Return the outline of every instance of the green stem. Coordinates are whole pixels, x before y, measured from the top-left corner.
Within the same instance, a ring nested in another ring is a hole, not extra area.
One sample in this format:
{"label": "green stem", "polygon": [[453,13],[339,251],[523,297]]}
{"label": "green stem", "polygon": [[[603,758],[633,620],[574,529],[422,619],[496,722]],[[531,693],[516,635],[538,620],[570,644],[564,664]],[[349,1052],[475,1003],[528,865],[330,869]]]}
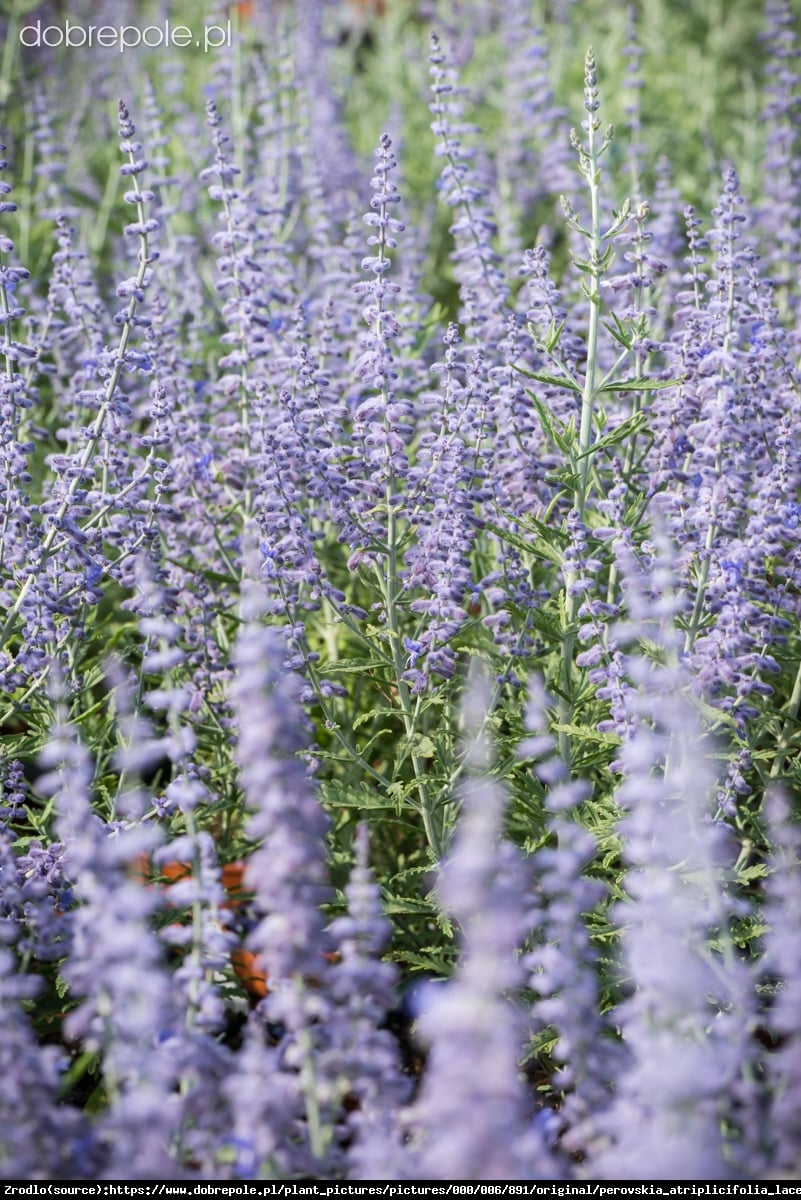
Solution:
{"label": "green stem", "polygon": [[793,690],[787,706],[786,715],[779,737],[777,753],[772,765],[769,778],[776,779],[781,775],[790,746],[793,727],[796,723],[801,702],[801,661],[795,677]]}
{"label": "green stem", "polygon": [[712,547],[716,538],[717,526],[714,520],[710,522],[705,543],[705,556],[701,566],[693,609],[688,628],[685,637],[684,649],[686,654],[692,651],[701,623],[706,590],[710,567]]}
{"label": "green stem", "polygon": [[[597,83],[594,54],[590,48],[585,59],[586,150],[579,148],[579,167],[589,187],[591,212],[588,265],[585,269],[590,281],[585,291],[590,307],[587,341],[587,362],[582,397],[579,436],[579,475],[575,493],[575,505],[580,522],[584,521],[592,460],[591,453],[594,411],[597,393],[598,346],[601,308],[600,279],[605,270],[600,205],[600,158],[609,143],[609,135],[599,140],[600,121],[597,116]],[[576,624],[581,596],[567,594],[574,575],[570,572],[565,576],[566,595],[561,656],[559,722],[562,726],[570,724],[572,716],[573,664]],[[572,755],[570,737],[563,729],[559,734],[559,751],[566,764],[570,768]]]}
{"label": "green stem", "polygon": [[[298,1033],[298,1041],[304,1056],[301,1071],[302,1084],[305,1101],[308,1135],[312,1155],[319,1161],[323,1159],[327,1140],[322,1122],[319,1102],[314,1077],[314,1043],[308,1027],[304,1026]],[[299,990],[306,986],[302,979],[296,978],[295,985]]]}
{"label": "green stem", "polygon": [[[63,498],[42,541],[38,567],[27,575],[0,631],[0,645],[4,645],[15,625],[17,617],[45,559],[53,552],[60,526],[72,503],[76,492],[85,485],[85,473],[95,453],[120,382],[138,303],[135,295],[144,288],[149,262],[147,233],[139,233],[138,270],[123,321],[121,334],[114,360],[114,364],[95,419],[91,427],[76,472],[70,481]],[[136,201],[137,221],[142,226],[147,221],[143,201]],[[136,192],[142,192],[142,179],[134,175]],[[133,151],[128,151],[129,163],[133,166],[136,161]]]}
{"label": "green stem", "polygon": [[[412,746],[416,731],[416,723],[408,684],[402,677],[405,670],[395,582],[398,577],[398,558],[397,517],[391,499],[391,475],[387,480],[387,553],[384,573],[378,567],[378,575],[385,606],[387,626],[401,716],[407,741]],[[425,784],[425,768],[423,760],[411,749],[410,754],[417,791],[419,806],[427,841],[436,859],[440,861],[444,850],[442,830],[435,824],[433,811]]]}
{"label": "green stem", "polygon": [[[711,514],[705,542],[705,556],[702,564],[690,623],[685,640],[685,653],[692,650],[701,623],[710,568],[712,550],[717,539],[718,529],[715,510]],[[726,323],[721,357],[724,358],[729,353],[734,332],[734,307],[736,298],[734,269],[730,266],[726,299],[727,304]],[[729,263],[734,263],[734,227],[729,225],[728,240],[726,249]],[[724,468],[723,451],[723,439],[716,455],[716,477],[720,479]],[[722,395],[723,387],[718,386],[715,405],[720,409],[722,405]]]}
{"label": "green stem", "polygon": [[576,505],[579,517],[583,521],[585,512],[591,461],[590,453],[596,390],[597,360],[601,301],[599,283],[602,269],[600,265],[602,254],[598,157],[598,147],[594,122],[590,119],[588,132],[589,168],[587,175],[590,191],[592,219],[591,223],[590,272],[591,283],[588,293],[590,308],[587,344],[587,363],[582,400],[579,440],[580,468]]}

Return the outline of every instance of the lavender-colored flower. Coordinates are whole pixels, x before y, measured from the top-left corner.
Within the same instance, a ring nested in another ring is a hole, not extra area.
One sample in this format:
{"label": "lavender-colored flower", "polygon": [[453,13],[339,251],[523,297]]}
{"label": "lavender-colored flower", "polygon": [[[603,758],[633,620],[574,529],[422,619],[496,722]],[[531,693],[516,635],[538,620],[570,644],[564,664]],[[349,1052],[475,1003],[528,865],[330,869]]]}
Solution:
{"label": "lavender-colored flower", "polygon": [[384,1027],[388,1013],[396,1007],[396,968],[378,957],[392,929],[382,910],[379,891],[368,865],[368,831],[365,823],[356,832],[356,859],[346,891],[348,914],[335,920],[328,931],[338,947],[339,960],[329,975],[330,1014],[325,1033],[325,1041],[317,1060],[317,1076],[327,1079],[348,1110],[345,1137],[352,1140],[347,1155],[349,1177],[374,1178],[376,1168],[382,1175],[386,1167],[379,1164],[385,1147],[392,1144],[393,1128],[399,1107],[409,1099],[411,1081],[401,1073],[398,1045],[392,1033]]}
{"label": "lavender-colored flower", "polygon": [[[455,655],[450,643],[467,619],[465,602],[474,582],[470,556],[478,526],[474,513],[476,501],[486,498],[486,489],[482,487],[481,443],[484,436],[488,393],[484,372],[483,356],[477,355],[471,365],[463,364],[457,355],[458,336],[453,325],[447,333],[445,361],[441,364],[443,405],[440,423],[421,450],[412,478],[415,482],[409,514],[410,525],[417,530],[417,540],[407,554],[406,588],[423,593],[410,601],[410,610],[424,619],[414,641],[420,647],[406,674],[416,694],[423,691],[431,675],[449,679],[455,672]],[[467,375],[462,384],[460,378],[463,366]]]}
{"label": "lavender-colored flower", "polygon": [[87,1050],[100,1053],[109,1104],[98,1125],[97,1135],[107,1154],[102,1174],[114,1179],[135,1171],[138,1177],[161,1177],[181,1170],[180,1158],[173,1157],[182,1101],[176,1088],[177,1080],[164,1046],[174,1031],[169,982],[164,971],[158,941],[147,925],[158,898],[128,874],[134,860],[153,846],[153,830],[106,826],[92,810],[90,794],[92,771],[88,756],[62,715],[42,759],[51,772],[40,785],[54,794],[57,813],[57,828],[66,845],[65,869],[73,881],[76,902],[70,958],[63,971],[72,993],[80,1002],[65,1019],[65,1032]]}
{"label": "lavender-colored flower", "polygon": [[586,865],[594,858],[597,848],[592,835],[567,814],[588,798],[589,788],[584,780],[570,780],[564,762],[554,754],[555,742],[547,732],[547,695],[536,677],[531,680],[526,722],[533,735],[520,745],[520,754],[537,759],[533,771],[548,788],[545,799],[549,828],[556,846],[539,849],[534,858],[536,889],[530,920],[537,939],[524,964],[531,973],[528,984],[539,997],[530,1016],[536,1027],[553,1026],[559,1035],[552,1055],[560,1067],[552,1083],[566,1095],[554,1120],[561,1134],[561,1147],[571,1153],[584,1153],[593,1140],[595,1118],[609,1103],[612,1087],[626,1061],[609,1019],[600,1014],[599,955],[588,934],[587,916],[602,897],[603,887],[582,873]]}
{"label": "lavender-colored flower", "polygon": [[497,228],[487,202],[488,189],[474,163],[476,150],[463,142],[463,136],[476,130],[462,121],[462,106],[457,98],[464,89],[458,83],[456,69],[447,66],[447,59],[437,34],[432,33],[430,57],[433,99],[429,107],[434,117],[432,129],[438,140],[436,155],[444,160],[439,188],[444,202],[458,214],[450,228],[456,246],[452,259],[460,290],[463,322],[468,336],[478,344],[490,347],[502,337],[508,290],[492,240]]}
{"label": "lavender-colored flower", "polygon": [[190,873],[164,889],[164,908],[189,915],[189,920],[172,921],[161,929],[161,938],[172,954],[183,957],[171,976],[171,998],[175,1014],[173,1035],[159,1044],[182,1096],[178,1127],[174,1137],[174,1157],[205,1175],[217,1173],[219,1146],[226,1140],[232,1118],[230,1106],[225,1102],[227,1082],[235,1065],[234,1055],[221,1039],[226,1026],[226,1013],[220,985],[237,941],[224,912],[226,898],[214,844],[209,834],[196,828],[194,807],[206,790],[190,777],[180,776],[170,785],[187,826],[187,834],[157,848],[151,858],[156,869],[164,862],[189,863]]}
{"label": "lavender-colored flower", "polygon": [[801,105],[801,74],[798,69],[799,44],[796,19],[787,0],[768,0],[764,7],[765,27],[763,38],[770,54],[771,68],[766,78],[765,105],[762,114],[766,135],[761,177],[764,183],[762,209],[759,215],[763,231],[767,268],[776,285],[781,309],[790,317],[797,313],[798,299],[794,281],[801,258],[801,227],[798,216],[801,203],[801,148],[798,137],[798,118]]}
{"label": "lavender-colored flower", "polygon": [[360,476],[359,487],[363,532],[370,536],[380,536],[384,529],[377,519],[363,520],[370,515],[366,510],[377,504],[398,505],[397,493],[408,475],[408,453],[406,448],[413,430],[411,404],[395,390],[398,373],[391,346],[402,329],[393,310],[393,298],[400,292],[400,286],[385,278],[392,264],[388,251],[397,248],[397,235],[405,227],[392,213],[401,199],[392,179],[396,164],[389,137],[384,133],[377,148],[371,209],[363,219],[375,232],[368,237],[368,243],[376,252],[362,259],[362,269],[373,275],[372,280],[354,285],[353,293],[364,299],[362,315],[369,329],[362,336],[356,374],[369,391],[354,411],[354,441],[361,451],[359,462],[366,466],[367,478]]}
{"label": "lavender-colored flower", "polygon": [[26,853],[19,855],[16,863],[19,874],[22,903],[21,926],[17,944],[20,951],[42,961],[54,962],[63,959],[71,952],[73,892],[72,884],[64,869],[65,846],[57,841],[46,846],[34,840],[27,847]]}
{"label": "lavender-colored flower", "polygon": [[[16,262],[14,242],[3,229],[0,239],[0,326],[2,333],[0,348],[5,367],[0,376],[0,562],[3,568],[2,608],[11,610],[3,623],[0,635],[0,675],[5,689],[11,692],[24,681],[29,672],[39,669],[44,653],[40,637],[13,658],[6,650],[7,637],[16,624],[16,615],[21,607],[19,588],[38,552],[40,534],[25,487],[32,480],[28,460],[35,446],[23,433],[27,413],[33,404],[22,368],[36,351],[14,336],[15,324],[26,314],[17,297],[18,284],[29,277],[29,271]],[[9,198],[12,186],[3,179],[0,183],[0,218],[16,211],[17,204]],[[3,156],[0,160],[0,172],[4,172],[10,163]]]}
{"label": "lavender-colored flower", "polygon": [[[159,224],[146,213],[151,196],[141,179],[146,166],[127,107],[121,101],[118,107],[120,148],[127,161],[119,170],[132,183],[125,200],[136,209],[136,220],[126,227],[126,236],[136,244],[136,271],[119,285],[117,295],[125,303],[113,318],[119,332],[116,344],[99,350],[90,385],[77,394],[84,408],[83,421],[67,453],[49,456],[53,476],[37,509],[35,544],[30,545],[24,561],[15,566],[13,590],[7,599],[8,616],[3,636],[18,627],[23,637],[16,659],[17,681],[46,676],[50,664],[61,656],[65,668],[70,655],[64,651],[70,640],[81,637],[84,602],[98,600],[100,579],[149,537],[150,523],[140,515],[137,505],[147,487],[147,473],[137,475],[131,461],[129,424],[134,410],[120,387],[123,374],[149,373],[152,364],[147,354],[133,344],[132,334],[147,321],[138,311],[152,279],[153,252],[148,240]],[[8,533],[16,526],[23,509],[15,502],[6,507]],[[12,371],[7,368],[4,385],[20,391]],[[18,446],[16,468],[22,467]]]}
{"label": "lavender-colored flower", "polygon": [[801,1041],[798,1026],[798,1013],[801,1000],[801,977],[798,964],[801,957],[801,876],[798,871],[801,860],[801,837],[796,823],[791,819],[786,798],[775,790],[769,797],[766,808],[773,845],[771,874],[768,879],[766,916],[769,924],[761,970],[775,989],[767,1016],[768,1027],[778,1043],[765,1062],[770,1105],[760,1128],[765,1158],[761,1166],[786,1178],[795,1177],[801,1167]]}
{"label": "lavender-colored flower", "polygon": [[[728,934],[729,913],[720,886],[717,829],[703,818],[714,783],[709,751],[700,737],[695,715],[683,693],[688,678],[676,664],[677,636],[673,623],[674,602],[667,591],[658,602],[631,573],[626,592],[633,625],[660,647],[667,666],[630,654],[626,668],[638,692],[629,694],[628,705],[639,724],[618,753],[624,779],[616,795],[625,815],[621,825],[629,871],[625,879],[629,898],[617,908],[630,993],[614,1014],[632,1063],[616,1082],[615,1098],[607,1112],[597,1118],[596,1129],[610,1140],[606,1149],[601,1140],[588,1156],[587,1171],[675,1179],[676,1173],[724,1178],[729,1170],[721,1131],[751,1054],[748,1033],[753,1004],[748,973],[735,955]],[[721,930],[722,950],[720,957],[707,947],[710,924]],[[667,563],[657,555],[651,572],[655,582],[670,573]]]}
{"label": "lavender-colored flower", "polygon": [[[321,905],[329,896],[323,843],[329,826],[299,754],[305,747],[302,722],[297,709],[301,681],[284,670],[280,634],[259,624],[252,611],[238,642],[235,660],[238,673],[230,691],[238,716],[238,759],[247,805],[252,814],[247,832],[260,844],[249,860],[248,875],[260,921],[250,940],[253,948],[261,954],[270,977],[284,982],[321,971],[321,952],[328,947]],[[250,605],[260,605],[259,584],[249,583]],[[292,723],[286,719],[288,711],[295,714]]]}
{"label": "lavender-colored flower", "polygon": [[63,194],[63,179],[66,169],[66,145],[57,136],[54,129],[53,113],[49,109],[47,97],[38,86],[33,94],[33,129],[32,133],[35,149],[34,175],[36,182],[36,207],[42,219],[49,220],[62,219],[74,211]]}
{"label": "lavender-colored flower", "polygon": [[[521,966],[515,952],[524,934],[524,911],[521,902],[527,887],[526,873],[516,847],[500,838],[504,799],[502,791],[485,778],[475,780],[464,792],[460,825],[437,887],[440,902],[459,924],[463,940],[460,964],[453,979],[443,986],[419,1020],[420,1033],[431,1044],[426,1072],[418,1097],[403,1118],[410,1131],[411,1178],[515,1179],[553,1177],[553,1165],[530,1118],[518,1070],[520,1044],[515,1011],[505,993],[521,983]],[[486,708],[487,694],[475,684],[467,702],[469,715]],[[469,756],[475,768],[487,771],[486,748],[475,740]],[[476,719],[469,721],[475,739]]]}
{"label": "lavender-colored flower", "polygon": [[[499,203],[498,219],[500,244],[504,253],[509,255],[519,251],[522,233],[535,220],[549,221],[558,196],[571,188],[573,177],[567,133],[567,111],[556,102],[549,75],[549,56],[545,31],[535,25],[531,7],[523,0],[510,0],[499,12],[500,31],[505,51],[505,66],[501,83],[503,123],[496,136],[498,171],[497,188]],[[549,238],[548,226],[539,226],[537,241],[546,245]]]}
{"label": "lavender-colored flower", "polygon": [[0,777],[2,781],[2,798],[0,802],[0,821],[7,826],[20,820],[24,817],[28,786],[27,782],[24,776],[24,768],[22,762],[16,758],[5,764],[0,769]]}
{"label": "lavender-colored flower", "polygon": [[330,78],[331,64],[330,42],[325,33],[322,8],[313,0],[300,0],[296,6],[295,41],[295,78],[307,80],[306,92],[309,106],[309,134],[312,150],[321,163],[326,186],[327,200],[334,214],[340,218],[346,215],[359,178],[351,147],[345,137],[341,117],[341,102]]}
{"label": "lavender-colored flower", "polygon": [[58,1047],[40,1045],[24,1008],[39,991],[40,979],[21,971],[13,946],[20,925],[10,914],[20,913],[24,902],[22,888],[14,884],[17,868],[10,842],[5,832],[0,831],[0,1013],[0,1177],[7,1179],[93,1178],[98,1161],[86,1118],[79,1110],[57,1105],[61,1076],[66,1064]]}
{"label": "lavender-colored flower", "polygon": [[[330,947],[321,906],[329,897],[324,842],[329,822],[319,803],[298,752],[304,748],[303,723],[299,706],[300,679],[284,671],[281,636],[257,621],[265,601],[257,581],[246,581],[243,616],[245,620],[235,651],[236,674],[231,692],[238,720],[237,757],[250,818],[246,832],[259,843],[247,866],[246,883],[252,891],[257,922],[247,942],[269,977],[271,991],[252,1020],[254,1027],[247,1039],[252,1060],[234,1073],[226,1090],[235,1097],[240,1084],[244,1090],[237,1103],[231,1147],[236,1155],[235,1172],[248,1177],[265,1169],[271,1158],[280,1171],[321,1170],[337,1147],[328,1147],[324,1135],[325,1124],[336,1122],[335,1107],[341,1097],[332,1096],[324,1084],[318,1094],[314,1062],[328,1015],[326,952]],[[276,1045],[263,1045],[265,1020],[281,1031]],[[254,1084],[261,1071],[261,1095],[256,1104],[248,1105]]]}

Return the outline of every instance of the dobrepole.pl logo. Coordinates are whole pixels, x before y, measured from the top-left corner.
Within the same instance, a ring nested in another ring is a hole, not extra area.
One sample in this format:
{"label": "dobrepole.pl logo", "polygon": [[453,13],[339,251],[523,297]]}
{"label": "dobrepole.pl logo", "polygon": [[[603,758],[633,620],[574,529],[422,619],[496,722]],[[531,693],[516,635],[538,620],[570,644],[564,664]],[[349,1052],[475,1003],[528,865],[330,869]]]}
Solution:
{"label": "dobrepole.pl logo", "polygon": [[19,37],[22,45],[28,47],[55,47],[81,48],[95,46],[115,48],[120,52],[140,46],[156,48],[196,46],[206,52],[231,44],[231,20],[222,25],[212,24],[203,26],[202,35],[183,25],[173,25],[168,19],[162,24],[152,24],[141,27],[129,25],[83,25],[66,20],[63,25],[43,25],[40,18],[20,29]]}

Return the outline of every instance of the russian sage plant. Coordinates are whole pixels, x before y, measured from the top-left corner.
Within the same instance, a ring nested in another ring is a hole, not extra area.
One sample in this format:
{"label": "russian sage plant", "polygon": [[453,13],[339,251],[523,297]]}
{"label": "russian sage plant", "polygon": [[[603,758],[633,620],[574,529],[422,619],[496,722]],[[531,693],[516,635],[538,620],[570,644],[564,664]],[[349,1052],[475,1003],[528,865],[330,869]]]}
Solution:
{"label": "russian sage plant", "polygon": [[[312,2],[236,7],[234,42],[208,55],[72,55],[19,44],[20,6],[7,21],[0,81],[0,539],[0,1175],[6,1178],[253,1180],[765,1178],[799,1171],[798,958],[801,477],[795,443],[799,412],[799,187],[797,23],[790,4],[732,5],[706,47],[721,96],[697,84],[708,122],[700,139],[689,104],[666,130],[664,88],[689,44],[654,46],[654,27],[676,19],[657,1],[648,13],[474,0],[365,6],[356,27]],[[731,119],[730,65],[735,60],[754,110]],[[576,37],[590,25],[596,49],[576,60]]]}

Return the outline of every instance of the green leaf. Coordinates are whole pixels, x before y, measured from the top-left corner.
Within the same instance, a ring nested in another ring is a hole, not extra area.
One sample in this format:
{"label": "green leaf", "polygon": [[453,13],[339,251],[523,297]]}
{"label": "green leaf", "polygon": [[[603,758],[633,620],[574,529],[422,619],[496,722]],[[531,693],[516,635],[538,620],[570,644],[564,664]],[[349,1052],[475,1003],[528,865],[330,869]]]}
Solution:
{"label": "green leaf", "polygon": [[548,473],[545,477],[546,482],[550,484],[556,483],[561,485],[570,491],[577,492],[581,481],[578,473],[567,468],[561,468]]}
{"label": "green leaf", "polygon": [[577,461],[592,455],[601,450],[619,444],[631,435],[640,431],[646,422],[646,413],[638,412],[625,420],[614,430],[597,439],[584,453],[577,456]]}
{"label": "green leaf", "polygon": [[567,546],[570,540],[569,534],[562,528],[551,526],[528,514],[520,523],[525,528],[529,528],[549,544]]}
{"label": "green leaf", "polygon": [[545,403],[537,397],[534,393],[529,391],[528,393],[533,402],[546,434],[572,462],[575,445],[575,431],[561,423],[553,414]]}
{"label": "green leaf", "polygon": [[657,391],[677,386],[684,382],[684,377],[678,377],[667,380],[659,381],[646,378],[614,380],[603,384],[598,390],[599,392],[634,391]]}
{"label": "green leaf", "polygon": [[417,952],[398,951],[391,955],[394,960],[411,968],[415,968],[422,972],[430,973],[440,977],[448,977],[452,973],[453,959],[445,956],[445,949],[435,948],[433,952],[429,955]]}
{"label": "green leaf", "polygon": [[431,738],[426,735],[423,735],[418,737],[413,745],[413,753],[422,758],[433,758],[436,754],[436,748]]}
{"label": "green leaf", "polygon": [[769,873],[767,864],[763,863],[760,863],[741,868],[736,871],[736,878],[741,882],[749,882],[753,880],[766,877]]}
{"label": "green leaf", "polygon": [[570,376],[566,375],[562,376],[558,376],[545,372],[532,372],[519,367],[517,369],[527,377],[549,385],[570,390],[580,394],[582,389],[578,383]]}
{"label": "green leaf", "polygon": [[552,320],[544,340],[544,348],[548,354],[552,354],[557,345],[563,329],[567,320],[565,318],[557,324],[555,320]]}
{"label": "green leaf", "polygon": [[392,798],[393,802],[392,806],[396,812],[400,813],[405,803],[415,810],[419,809],[419,804],[412,798],[417,789],[417,783],[414,781],[408,782],[396,781],[389,785],[387,792],[388,797]]}
{"label": "green leaf", "polygon": [[393,885],[410,877],[430,874],[432,870],[432,864],[428,862],[423,864],[410,867],[393,874],[391,880]]}
{"label": "green leaf", "polygon": [[391,894],[384,892],[383,901],[384,910],[387,915],[416,914],[423,914],[431,917],[435,912],[433,905],[424,899]]}
{"label": "green leaf", "polygon": [[572,260],[577,269],[587,274],[594,274],[596,270],[596,266],[588,260],[573,255]]}
{"label": "green leaf", "polygon": [[94,1051],[84,1051],[75,1060],[69,1068],[62,1076],[59,1082],[59,1092],[62,1097],[66,1096],[76,1084],[80,1082],[87,1074],[92,1075],[96,1074],[100,1064],[100,1055]]}
{"label": "green leaf", "polygon": [[530,618],[532,623],[537,630],[544,634],[552,641],[557,644],[561,642],[563,638],[563,632],[558,622],[549,616],[541,609],[532,612]]}
{"label": "green leaf", "polygon": [[373,789],[366,785],[349,785],[324,782],[320,789],[324,802],[334,808],[351,808],[377,810],[395,809],[395,801],[388,795],[383,795],[377,788]]}
{"label": "green leaf", "polygon": [[[381,708],[375,708],[360,714],[353,719],[351,727],[355,731],[367,722],[379,717],[385,717],[393,712],[388,706]],[[330,669],[327,665],[327,673],[330,673]]]}
{"label": "green leaf", "polygon": [[377,669],[386,668],[387,660],[376,658],[366,658],[360,659],[350,658],[346,660],[338,660],[326,663],[325,670],[327,675],[362,673]]}
{"label": "green leaf", "polygon": [[528,541],[522,536],[491,522],[486,522],[486,528],[498,536],[502,541],[525,554],[538,556],[552,562],[557,566],[561,566],[563,555],[553,547],[550,541],[543,539],[541,543]]}
{"label": "green leaf", "polygon": [[618,735],[610,733],[602,733],[589,726],[570,724],[556,724],[553,728],[555,732],[564,733],[586,742],[594,742],[604,745],[616,747],[620,745],[621,740]]}
{"label": "green leaf", "polygon": [[606,321],[601,322],[614,339],[616,341],[627,350],[632,349],[633,339],[633,335],[631,330],[618,318],[616,314],[612,313],[611,318],[614,323],[614,326]]}

